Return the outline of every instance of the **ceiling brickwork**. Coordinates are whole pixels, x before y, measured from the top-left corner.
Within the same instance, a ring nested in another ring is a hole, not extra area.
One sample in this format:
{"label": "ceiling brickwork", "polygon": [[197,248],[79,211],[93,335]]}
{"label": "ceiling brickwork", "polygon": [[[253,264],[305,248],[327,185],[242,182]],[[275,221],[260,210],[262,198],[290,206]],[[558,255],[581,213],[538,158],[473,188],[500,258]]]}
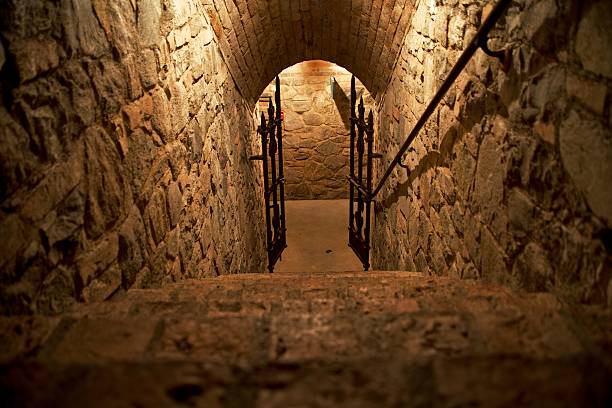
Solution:
{"label": "ceiling brickwork", "polygon": [[304,60],[321,59],[337,63],[355,74],[374,95],[385,89],[392,71],[413,13],[416,0],[205,0],[208,5],[209,15],[234,79],[244,95],[252,101],[256,99],[274,77],[285,68]]}

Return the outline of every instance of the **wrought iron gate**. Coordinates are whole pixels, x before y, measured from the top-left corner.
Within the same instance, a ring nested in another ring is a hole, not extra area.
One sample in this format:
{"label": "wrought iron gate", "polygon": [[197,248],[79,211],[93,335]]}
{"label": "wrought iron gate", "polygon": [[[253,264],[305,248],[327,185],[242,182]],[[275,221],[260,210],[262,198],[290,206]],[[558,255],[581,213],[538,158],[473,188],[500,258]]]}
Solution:
{"label": "wrought iron gate", "polygon": [[[350,144],[350,169],[349,180],[350,190],[349,213],[349,245],[361,261],[366,272],[369,268],[371,207],[372,199],[373,159],[381,157],[381,155],[373,152],[374,134],[374,121],[372,109],[365,120],[365,109],[362,95],[356,112],[357,96],[355,79],[353,75],[351,82],[351,121]],[[365,167],[365,181],[364,178],[364,165]]]}
{"label": "wrought iron gate", "polygon": [[257,132],[261,136],[262,148],[262,154],[249,158],[253,160],[261,160],[263,163],[264,197],[266,220],[266,235],[268,259],[268,268],[271,274],[275,266],[286,246],[286,234],[284,188],[285,181],[283,167],[282,134],[281,99],[280,81],[278,76],[276,80],[275,103],[269,100],[268,113],[268,121],[264,112],[261,113],[261,122]]}

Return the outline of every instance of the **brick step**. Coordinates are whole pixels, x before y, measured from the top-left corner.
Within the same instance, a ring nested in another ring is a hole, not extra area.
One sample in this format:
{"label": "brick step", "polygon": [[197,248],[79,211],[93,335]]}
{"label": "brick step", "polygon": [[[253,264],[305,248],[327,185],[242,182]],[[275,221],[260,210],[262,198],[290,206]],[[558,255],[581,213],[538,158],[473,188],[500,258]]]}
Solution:
{"label": "brick step", "polygon": [[[210,398],[214,407],[219,396],[231,392],[245,392],[265,406],[317,406],[316,394],[303,396],[308,385],[328,396],[323,382],[340,382],[339,403],[353,402],[350,391],[360,395],[361,384],[376,396],[375,387],[392,387],[380,395],[402,396],[400,387],[431,387],[427,402],[444,403],[444,392],[450,392],[450,401],[467,402],[473,397],[463,391],[466,386],[480,387],[480,380],[503,393],[505,386],[521,395],[511,378],[525,376],[535,383],[558,372],[586,380],[608,378],[612,341],[612,310],[569,307],[550,294],[518,293],[499,286],[480,282],[431,278],[409,273],[377,272],[340,274],[274,275],[265,274],[239,275],[175,283],[158,289],[133,289],[111,301],[80,305],[61,316],[16,316],[0,318],[0,384],[7,388],[41,386],[43,398],[54,395],[56,379],[47,384],[47,376],[67,379],[79,372],[85,377],[76,379],[75,400],[90,387],[89,381],[108,382],[115,375],[119,383],[108,387],[119,395],[132,392],[129,384],[137,379],[145,385],[157,381],[161,387],[171,386],[164,373],[179,378],[193,371],[196,383],[175,390],[181,398]],[[556,380],[554,386],[572,398],[595,389],[578,380],[566,389],[564,380]],[[33,374],[31,385],[12,379]],[[215,377],[219,371],[229,376],[225,383]],[[286,381],[282,392],[274,387],[275,381]],[[293,403],[301,396],[313,403]],[[594,362],[598,365],[592,372],[585,368]],[[330,401],[319,395],[321,407]],[[447,371],[458,386],[443,376]],[[418,403],[421,394],[408,395]],[[505,369],[497,373],[496,362]],[[542,388],[543,396],[551,390]],[[38,366],[40,377],[33,373]],[[278,374],[280,380],[269,380]],[[348,375],[352,382],[344,384]]]}

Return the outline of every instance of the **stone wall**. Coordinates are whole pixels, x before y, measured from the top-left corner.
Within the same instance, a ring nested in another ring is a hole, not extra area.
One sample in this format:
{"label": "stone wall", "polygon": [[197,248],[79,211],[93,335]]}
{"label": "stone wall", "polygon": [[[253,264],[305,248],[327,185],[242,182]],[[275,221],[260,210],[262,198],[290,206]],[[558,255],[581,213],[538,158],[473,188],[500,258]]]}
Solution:
{"label": "stone wall", "polygon": [[262,222],[260,170],[246,160],[257,148],[251,145],[252,121],[251,110],[237,90],[219,50],[208,16],[213,11],[192,0],[150,0],[128,1],[72,0],[52,1],[24,0],[3,2],[0,36],[1,101],[0,112],[0,203],[0,308],[3,313],[58,312],[75,302],[105,299],[123,287],[152,287],[183,278],[263,270]]}
{"label": "stone wall", "polygon": [[[285,115],[283,139],[284,167],[286,183],[286,199],[329,199],[348,198],[348,185],[350,138],[350,93],[351,73],[336,65],[325,61],[309,61],[298,64],[283,71],[280,75],[282,100],[281,104]],[[358,80],[355,86],[359,95],[363,95],[368,110],[373,107],[373,101],[369,93]],[[266,90],[262,96],[274,97],[275,81]],[[263,109],[268,105],[262,104]]]}
{"label": "stone wall", "polygon": [[[612,35],[607,26],[612,19],[612,8],[609,1],[517,0],[493,34],[492,48],[513,45],[513,66],[506,75],[497,62],[479,51],[405,157],[411,171],[397,170],[384,190],[376,211],[374,266],[380,269],[406,269],[466,279],[486,279],[533,291],[553,290],[578,301],[599,302],[612,301],[611,265],[612,189],[612,144],[610,98],[612,79]],[[389,87],[380,108],[381,142],[386,154],[383,162],[387,164],[480,24],[484,2],[465,0],[438,1],[422,0],[415,14]]]}

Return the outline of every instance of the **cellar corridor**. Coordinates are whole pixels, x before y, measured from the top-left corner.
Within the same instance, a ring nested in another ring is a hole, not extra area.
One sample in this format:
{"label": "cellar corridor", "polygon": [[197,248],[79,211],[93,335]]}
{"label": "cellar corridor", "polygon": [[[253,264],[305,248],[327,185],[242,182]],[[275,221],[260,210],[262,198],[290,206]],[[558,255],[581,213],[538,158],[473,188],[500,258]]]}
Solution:
{"label": "cellar corridor", "polygon": [[[612,4],[603,0],[0,0],[0,405],[12,407],[85,406],[327,407],[332,406],[610,406],[612,367],[612,75]],[[314,228],[315,217],[338,220]],[[267,162],[283,168],[264,176]],[[342,261],[325,261],[337,249]],[[316,249],[297,249],[309,239]]]}

